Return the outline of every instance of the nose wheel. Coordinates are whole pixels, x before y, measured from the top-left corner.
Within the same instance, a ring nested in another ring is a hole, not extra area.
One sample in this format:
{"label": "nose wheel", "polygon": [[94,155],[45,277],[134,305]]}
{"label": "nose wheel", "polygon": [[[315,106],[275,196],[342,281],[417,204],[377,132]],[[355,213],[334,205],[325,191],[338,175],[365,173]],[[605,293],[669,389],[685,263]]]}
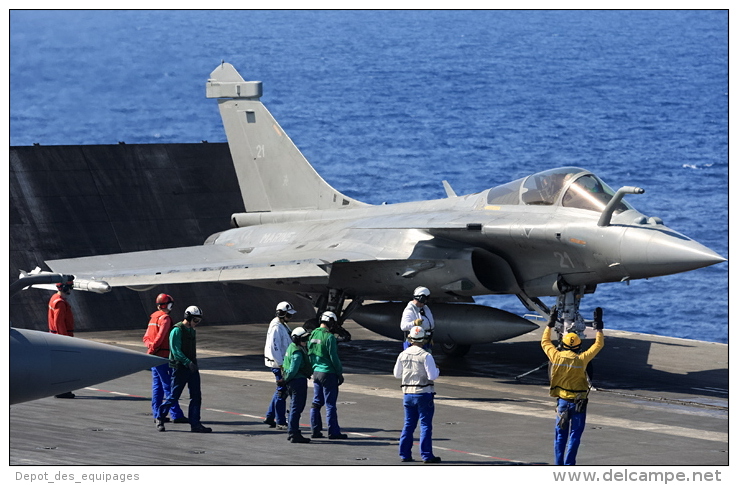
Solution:
{"label": "nose wheel", "polygon": [[568,333],[575,333],[583,340],[586,327],[585,321],[580,312],[580,304],[584,294],[585,287],[569,287],[566,292],[558,297],[557,303],[556,307],[559,313],[559,318],[554,328],[560,341],[562,336]]}
{"label": "nose wheel", "polygon": [[[580,303],[585,293],[586,287],[580,286],[574,287],[563,284],[562,289],[563,293],[558,298],[555,308],[558,314],[558,317],[554,329],[557,334],[557,339],[560,343],[563,336],[568,333],[574,332],[583,340],[586,323],[580,312]],[[548,320],[553,309],[548,307],[537,298],[531,298],[523,293],[517,295],[520,300],[529,310],[537,312]],[[547,368],[549,363],[548,360],[539,366],[529,371],[515,377],[516,381],[537,371]],[[590,377],[592,369],[588,366],[587,372]]]}

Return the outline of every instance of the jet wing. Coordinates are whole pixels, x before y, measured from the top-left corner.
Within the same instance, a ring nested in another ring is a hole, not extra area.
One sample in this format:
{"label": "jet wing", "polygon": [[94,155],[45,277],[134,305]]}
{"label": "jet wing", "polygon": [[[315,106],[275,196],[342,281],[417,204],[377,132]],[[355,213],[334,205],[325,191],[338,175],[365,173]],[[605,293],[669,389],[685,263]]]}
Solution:
{"label": "jet wing", "polygon": [[88,279],[105,281],[112,287],[157,285],[164,284],[207,282],[234,282],[256,280],[286,278],[328,278],[326,266],[330,261],[304,255],[303,259],[294,259],[295,254],[271,253],[269,261],[262,261],[232,248],[218,245],[196,246],[116,254],[46,261],[47,265],[54,271]]}

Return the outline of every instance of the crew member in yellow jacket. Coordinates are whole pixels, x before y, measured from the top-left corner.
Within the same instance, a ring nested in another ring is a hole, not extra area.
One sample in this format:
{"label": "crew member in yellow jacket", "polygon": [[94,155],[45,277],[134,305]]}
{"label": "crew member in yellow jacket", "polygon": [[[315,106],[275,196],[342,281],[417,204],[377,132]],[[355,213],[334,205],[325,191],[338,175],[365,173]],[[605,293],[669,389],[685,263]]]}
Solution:
{"label": "crew member in yellow jacket", "polygon": [[556,465],[575,465],[577,454],[585,424],[589,390],[590,386],[586,371],[587,365],[604,346],[602,311],[599,307],[595,309],[593,327],[596,331],[595,343],[586,351],[581,352],[581,338],[575,333],[568,333],[561,339],[559,351],[552,343],[550,334],[556,323],[558,312],[554,306],[547,327],[544,331],[541,342],[542,347],[549,360],[550,395],[557,398],[557,417],[555,429],[554,451]]}

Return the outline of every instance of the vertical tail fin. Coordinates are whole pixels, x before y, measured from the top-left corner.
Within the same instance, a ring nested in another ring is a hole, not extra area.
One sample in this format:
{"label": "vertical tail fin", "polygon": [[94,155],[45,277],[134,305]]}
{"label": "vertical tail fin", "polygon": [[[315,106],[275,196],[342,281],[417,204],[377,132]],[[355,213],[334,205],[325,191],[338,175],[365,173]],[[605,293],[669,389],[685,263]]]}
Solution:
{"label": "vertical tail fin", "polygon": [[367,205],[343,195],[325,182],[309,163],[261,102],[262,86],[260,81],[246,82],[231,64],[223,63],[211,73],[206,86],[207,98],[217,98],[221,115],[245,206],[247,212],[263,212],[268,211],[352,208]]}

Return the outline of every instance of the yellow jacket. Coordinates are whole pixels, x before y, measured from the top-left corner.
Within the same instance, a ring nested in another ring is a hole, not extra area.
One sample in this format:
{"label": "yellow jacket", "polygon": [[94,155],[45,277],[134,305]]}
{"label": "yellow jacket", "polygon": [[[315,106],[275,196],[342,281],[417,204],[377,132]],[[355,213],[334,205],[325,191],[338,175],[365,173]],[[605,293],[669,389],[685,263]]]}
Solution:
{"label": "yellow jacket", "polygon": [[549,367],[550,386],[550,395],[554,397],[572,400],[586,398],[589,392],[589,385],[586,373],[586,366],[604,346],[604,336],[601,331],[597,331],[595,343],[587,350],[579,354],[569,350],[560,351],[552,344],[550,335],[552,329],[546,326],[541,341],[543,350],[551,363]]}

